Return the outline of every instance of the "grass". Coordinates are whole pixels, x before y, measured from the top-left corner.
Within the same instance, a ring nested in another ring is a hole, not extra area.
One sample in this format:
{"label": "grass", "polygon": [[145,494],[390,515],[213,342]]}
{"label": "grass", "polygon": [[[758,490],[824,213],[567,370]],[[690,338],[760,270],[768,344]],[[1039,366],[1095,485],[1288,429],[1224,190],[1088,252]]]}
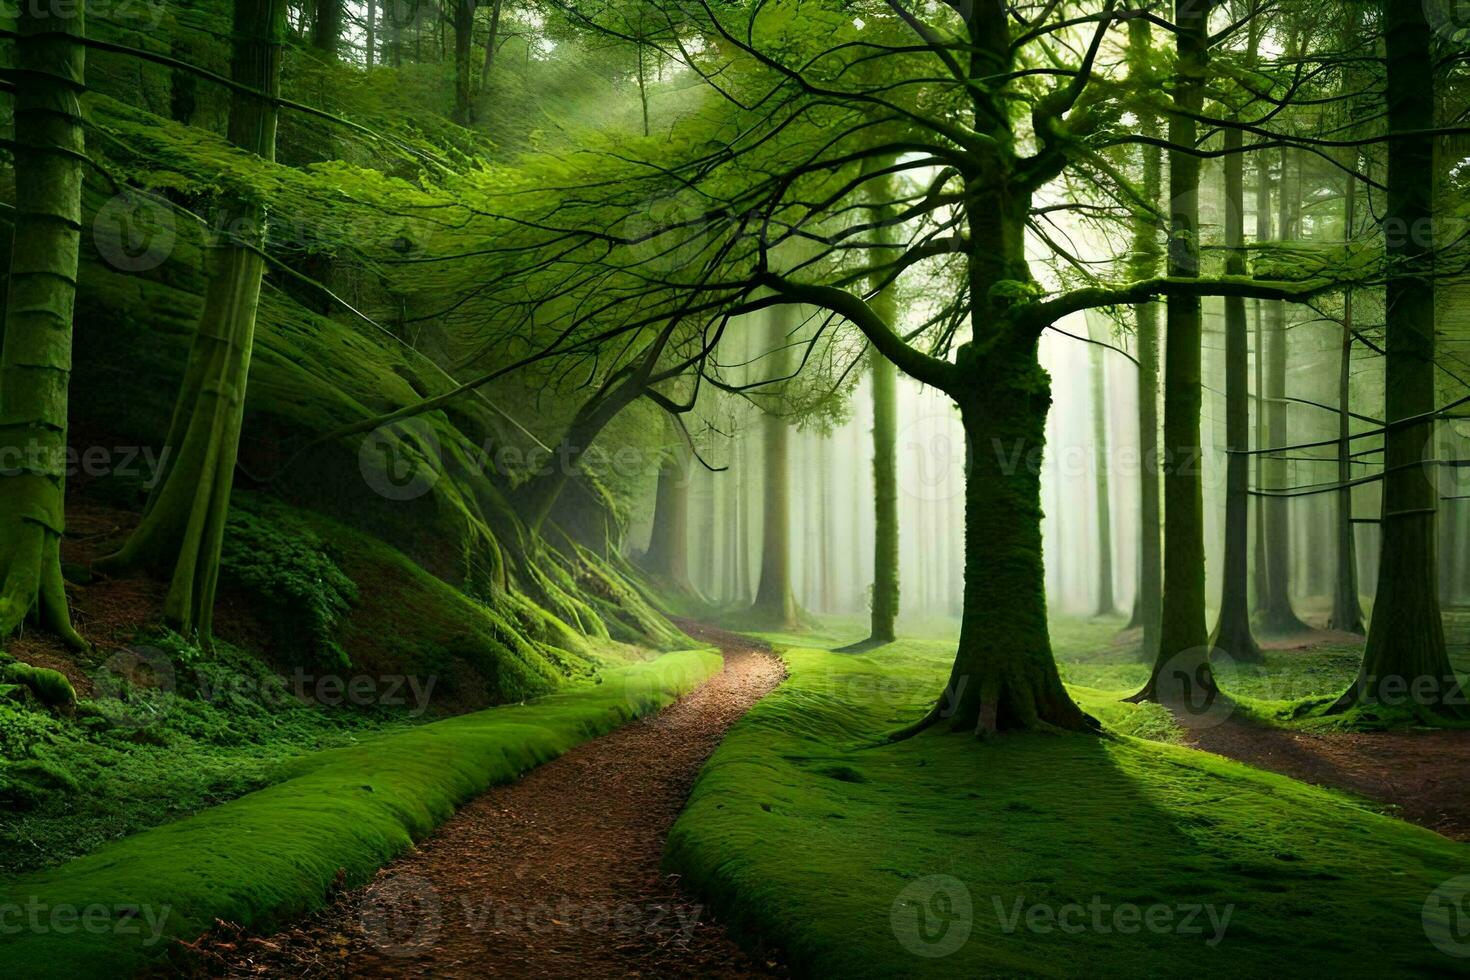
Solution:
{"label": "grass", "polygon": [[113,842],[60,867],[0,880],[0,976],[49,977],[129,976],[162,965],[180,951],[174,940],[196,938],[218,918],[260,930],[320,906],[336,882],[353,886],[448,817],[458,805],[495,784],[507,782],[576,745],[668,703],[718,670],[722,659],[710,651],[667,654],[654,661],[605,671],[595,684],[583,685],[529,704],[490,709],[296,759],[285,767],[283,782],[185,819]]}
{"label": "grass", "polygon": [[[933,732],[896,745],[880,745],[881,735],[920,715],[943,683],[952,651],[948,641],[904,641],[864,656],[827,652],[852,631],[773,637],[790,664],[791,678],[743,719],[708,764],[669,840],[666,862],[742,931],[782,947],[797,973],[826,976],[1275,976],[1294,968],[1341,977],[1470,974],[1470,961],[1441,953],[1425,929],[1447,936],[1449,905],[1426,904],[1441,884],[1470,872],[1470,848],[1371,811],[1351,798],[1190,750],[1124,735],[1003,737],[985,742]],[[1087,652],[1104,626],[1059,629],[1059,652],[1075,685],[1074,695],[1114,729],[1149,734],[1162,723],[1153,709],[1118,704],[1123,665],[1086,668]]]}

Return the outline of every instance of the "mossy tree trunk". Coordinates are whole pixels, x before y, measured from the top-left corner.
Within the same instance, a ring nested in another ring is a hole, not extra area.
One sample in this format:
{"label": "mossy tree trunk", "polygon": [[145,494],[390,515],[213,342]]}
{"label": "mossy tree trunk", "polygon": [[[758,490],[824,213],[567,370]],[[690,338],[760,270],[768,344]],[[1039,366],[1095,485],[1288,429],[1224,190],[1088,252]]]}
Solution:
{"label": "mossy tree trunk", "polygon": [[[1165,534],[1163,603],[1159,650],[1147,686],[1135,697],[1168,703],[1215,698],[1217,691],[1209,663],[1205,617],[1205,562],[1200,449],[1202,308],[1199,298],[1171,297],[1167,305],[1167,346],[1165,358],[1164,481]],[[1175,0],[1177,60],[1174,99],[1181,112],[1170,115],[1169,140],[1175,146],[1193,147],[1199,129],[1191,114],[1201,113],[1208,60],[1208,23],[1212,2],[1196,0]],[[1188,279],[1199,275],[1199,159],[1187,152],[1170,152],[1170,224],[1168,275]]]}
{"label": "mossy tree trunk", "polygon": [[[1249,557],[1249,509],[1250,449],[1249,326],[1244,297],[1225,298],[1227,435],[1227,474],[1225,536],[1221,601],[1218,621],[1209,646],[1243,662],[1258,662],[1263,658],[1251,630],[1248,575]],[[1225,186],[1227,275],[1244,276],[1248,272],[1244,248],[1244,162],[1241,152],[1243,137],[1240,129],[1226,129],[1225,148],[1234,152],[1225,158]]]}
{"label": "mossy tree trunk", "polygon": [[[870,643],[887,643],[896,640],[896,621],[900,608],[900,530],[898,512],[897,455],[898,405],[896,366],[875,348],[868,355],[873,402],[874,579],[870,613]],[[893,180],[884,180],[878,192],[883,199],[874,207],[873,220],[878,225],[874,236],[877,244],[893,248],[898,237],[893,202],[896,189]],[[886,323],[896,323],[899,318],[898,296],[894,285],[879,289],[869,305]]]}
{"label": "mossy tree trunk", "polygon": [[0,530],[0,636],[9,636],[29,617],[79,649],[86,645],[71,625],[59,557],[64,518],[69,379],[81,226],[81,196],[85,150],[80,101],[85,86],[84,23],[81,5],[62,11],[52,3],[21,3],[17,15],[15,111],[15,214],[0,365]]}
{"label": "mossy tree trunk", "polygon": [[1433,136],[1421,135],[1434,127],[1435,61],[1424,8],[1418,3],[1385,2],[1384,10],[1387,57],[1387,103],[1389,131],[1397,135],[1388,145],[1387,201],[1383,219],[1386,247],[1393,273],[1387,285],[1385,466],[1379,575],[1365,653],[1357,682],[1338,704],[1410,703],[1426,712],[1463,716],[1462,691],[1447,655],[1439,598],[1436,531],[1439,494],[1432,467],[1436,425],[1430,416],[1436,409],[1435,346],[1435,265],[1432,240],[1434,169]]}
{"label": "mossy tree trunk", "polygon": [[900,531],[899,527],[896,454],[897,438],[897,373],[893,364],[877,350],[870,352],[870,372],[873,394],[873,469],[875,522],[873,595],[870,616],[870,641],[886,643],[896,639],[896,621],[900,607]]}
{"label": "mossy tree trunk", "polygon": [[[104,568],[148,567],[171,575],[164,611],[166,618],[184,633],[208,640],[242,422],[264,262],[258,250],[264,242],[266,213],[257,202],[235,199],[220,204],[222,236],[211,248],[211,268],[203,307],[165,443],[167,454],[163,476],[151,495],[142,522],[120,552],[103,563]],[[235,0],[233,77],[245,86],[273,97],[279,94],[282,39],[285,25],[285,0]],[[274,103],[243,91],[232,95],[228,136],[234,144],[268,161],[274,159],[277,113]]]}
{"label": "mossy tree trunk", "polygon": [[1017,336],[1003,347],[992,347],[984,358],[961,358],[962,387],[955,393],[967,437],[964,601],[958,651],[943,701],[938,706],[939,720],[951,729],[986,734],[1011,730],[1088,730],[1092,722],[1071,699],[1060,680],[1050,646],[1042,549],[1040,472],[1045,442],[1045,424],[1051,401],[1049,378],[1037,362],[1034,342]]}

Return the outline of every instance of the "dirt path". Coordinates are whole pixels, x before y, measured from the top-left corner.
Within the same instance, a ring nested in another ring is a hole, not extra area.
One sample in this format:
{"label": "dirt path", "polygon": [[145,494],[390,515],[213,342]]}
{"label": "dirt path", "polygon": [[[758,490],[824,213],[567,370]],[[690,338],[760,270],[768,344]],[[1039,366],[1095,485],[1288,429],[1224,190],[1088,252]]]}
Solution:
{"label": "dirt path", "polygon": [[723,648],[725,671],[668,709],[582,746],[467,805],[421,846],[380,871],[372,882],[311,919],[268,939],[220,934],[201,944],[221,974],[238,977],[744,977],[778,974],[775,961],[753,962],[660,866],[665,835],[681,810],[699,769],[733,723],[782,680],[784,668],[770,653],[743,638],[691,623],[680,623],[690,635]]}
{"label": "dirt path", "polygon": [[1188,742],[1195,747],[1311,783],[1346,790],[1394,807],[1397,816],[1458,840],[1470,840],[1470,731],[1448,731],[1312,734],[1265,728],[1232,717],[1216,727],[1188,730]]}

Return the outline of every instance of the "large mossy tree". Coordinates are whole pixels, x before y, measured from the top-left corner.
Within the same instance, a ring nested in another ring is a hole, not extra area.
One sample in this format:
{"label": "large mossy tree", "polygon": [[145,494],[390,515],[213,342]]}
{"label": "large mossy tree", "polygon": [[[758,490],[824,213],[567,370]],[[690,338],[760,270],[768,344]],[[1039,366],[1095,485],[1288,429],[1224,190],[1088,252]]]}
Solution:
{"label": "large mossy tree", "polygon": [[85,87],[84,17],[81,7],[27,2],[18,6],[14,95],[16,203],[0,363],[0,579],[0,636],[8,637],[31,618],[78,649],[86,644],[72,626],[60,561],[60,542],[65,529],[64,499],[67,464],[68,395],[82,223],[81,191],[87,163],[81,100]]}

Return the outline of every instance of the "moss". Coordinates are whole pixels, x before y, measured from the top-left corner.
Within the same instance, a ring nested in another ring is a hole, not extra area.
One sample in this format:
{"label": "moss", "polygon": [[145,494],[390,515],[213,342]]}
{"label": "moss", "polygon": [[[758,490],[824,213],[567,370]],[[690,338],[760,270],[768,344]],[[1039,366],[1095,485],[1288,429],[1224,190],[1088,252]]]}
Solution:
{"label": "moss", "polygon": [[11,878],[0,883],[0,907],[35,905],[104,910],[105,926],[77,931],[25,930],[0,944],[0,975],[34,977],[114,977],[161,969],[179,939],[194,939],[219,918],[261,930],[322,905],[341,869],[349,886],[363,883],[376,869],[447,818],[457,805],[639,715],[655,710],[720,669],[718,654],[689,651],[604,673],[599,682],[528,704],[491,709],[307,757],[291,765],[286,781],[186,819],[104,846],[94,853],[52,870]]}
{"label": "moss", "polygon": [[0,669],[0,677],[14,684],[21,685],[29,689],[41,703],[50,708],[68,709],[76,703],[76,694],[71,683],[65,676],[56,670],[34,667],[19,663],[11,663]]}
{"label": "moss", "polygon": [[[1279,976],[1283,962],[1310,961],[1315,971],[1342,976],[1416,976],[1467,972],[1467,963],[1439,953],[1426,936],[1422,910],[1436,887],[1467,869],[1467,849],[1425,830],[1368,811],[1347,797],[1184,748],[1120,736],[1028,735],[985,739],[930,733],[893,745],[879,745],[882,734],[922,714],[949,667],[953,641],[902,641],[865,656],[786,648],[791,678],[744,717],[709,761],[668,841],[666,864],[737,929],[784,950],[796,975],[871,977],[1054,976]],[[1166,910],[1175,924],[1193,906],[1202,931],[1114,929],[1113,909]],[[1062,909],[1078,910],[1080,929],[1045,923]],[[1103,720],[1145,725],[1148,715],[1125,710]],[[1218,941],[1205,906],[1230,917]],[[1012,915],[1041,907],[1035,930]],[[1089,708],[1108,693],[1071,690]],[[1092,927],[1094,902],[1109,909],[1102,929]]]}

